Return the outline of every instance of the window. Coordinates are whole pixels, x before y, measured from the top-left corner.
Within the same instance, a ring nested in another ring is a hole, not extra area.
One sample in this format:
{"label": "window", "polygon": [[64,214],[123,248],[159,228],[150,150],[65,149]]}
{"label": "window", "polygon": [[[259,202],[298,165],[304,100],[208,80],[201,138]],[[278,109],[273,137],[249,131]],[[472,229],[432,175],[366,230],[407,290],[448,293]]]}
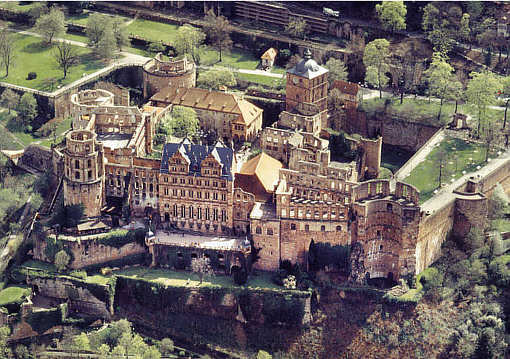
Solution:
{"label": "window", "polygon": [[324,232],[325,231],[325,227],[323,224],[321,227],[321,231]]}
{"label": "window", "polygon": [[290,228],[291,226],[291,230],[296,230],[296,224],[295,223],[291,223]]}
{"label": "window", "polygon": [[76,169],[80,169],[80,164],[78,160],[75,160],[75,167]]}
{"label": "window", "polygon": [[269,228],[267,230],[267,235],[273,235],[273,229]]}
{"label": "window", "polygon": [[77,171],[75,173],[75,179],[80,179],[80,173],[81,172]]}
{"label": "window", "polygon": [[309,232],[309,226],[307,223],[305,226],[305,231],[308,232]]}
{"label": "window", "polygon": [[90,169],[87,173],[88,175],[88,179],[91,179],[92,177],[92,172]]}
{"label": "window", "polygon": [[388,203],[387,206],[387,210],[388,212],[392,212],[392,204]]}
{"label": "window", "polygon": [[197,208],[197,217],[198,219],[202,219],[202,210],[199,206],[199,208]]}
{"label": "window", "polygon": [[215,208],[213,210],[213,220],[216,221],[218,220],[218,210],[219,209]]}
{"label": "window", "polygon": [[262,232],[261,228],[260,227],[256,227],[256,234],[261,234]]}
{"label": "window", "polygon": [[342,227],[340,226],[336,226],[336,231],[340,231],[338,232],[342,231]]}
{"label": "window", "polygon": [[87,162],[87,166],[90,168],[92,164],[91,165],[91,161],[90,158]]}

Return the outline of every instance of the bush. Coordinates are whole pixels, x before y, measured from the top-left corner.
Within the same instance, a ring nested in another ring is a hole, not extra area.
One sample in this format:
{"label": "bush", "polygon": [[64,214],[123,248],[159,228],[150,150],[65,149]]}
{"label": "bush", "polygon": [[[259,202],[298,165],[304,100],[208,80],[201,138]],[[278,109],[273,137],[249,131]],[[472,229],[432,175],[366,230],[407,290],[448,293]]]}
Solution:
{"label": "bush", "polygon": [[441,286],[443,282],[443,275],[439,272],[437,268],[433,267],[429,267],[422,272],[420,276],[420,282],[425,290],[436,288]]}
{"label": "bush", "polygon": [[69,275],[76,278],[85,279],[87,278],[87,274],[86,271],[80,270],[75,270],[71,272],[70,271]]}
{"label": "bush", "polygon": [[101,268],[100,273],[105,276],[107,276],[111,274],[112,274],[112,269],[109,267],[103,267],[105,268]]}
{"label": "bush", "polygon": [[246,270],[242,269],[235,269],[233,274],[234,280],[234,282],[238,285],[243,285],[246,283],[248,275],[247,274]]}
{"label": "bush", "polygon": [[36,72],[29,72],[27,78],[27,80],[32,80],[37,78],[37,76]]}

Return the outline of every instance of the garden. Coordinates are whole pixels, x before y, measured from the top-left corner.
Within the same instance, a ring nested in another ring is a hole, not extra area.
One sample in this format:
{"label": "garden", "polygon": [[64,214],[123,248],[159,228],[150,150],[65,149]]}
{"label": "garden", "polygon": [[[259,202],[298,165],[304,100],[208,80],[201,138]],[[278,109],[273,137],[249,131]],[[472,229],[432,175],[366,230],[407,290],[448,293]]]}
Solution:
{"label": "garden", "polygon": [[[475,142],[470,142],[457,138],[447,137],[428,155],[424,161],[417,165],[403,181],[415,186],[420,192],[420,203],[424,202],[433,196],[435,191],[440,187],[439,178],[442,186],[454,181],[469,172],[475,171],[485,163],[485,145]],[[497,150],[492,149],[490,153],[493,157],[497,155]],[[440,165],[442,165],[441,174],[440,178]]]}

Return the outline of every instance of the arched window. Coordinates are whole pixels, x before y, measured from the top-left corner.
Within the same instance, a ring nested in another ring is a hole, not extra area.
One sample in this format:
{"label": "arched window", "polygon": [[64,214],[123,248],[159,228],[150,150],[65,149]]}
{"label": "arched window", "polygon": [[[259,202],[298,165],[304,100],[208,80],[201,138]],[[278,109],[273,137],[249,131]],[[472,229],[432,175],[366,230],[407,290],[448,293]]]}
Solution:
{"label": "arched window", "polygon": [[336,226],[336,231],[342,231],[342,227],[340,226]]}
{"label": "arched window", "polygon": [[324,232],[325,231],[325,227],[323,224],[321,227],[321,231]]}
{"label": "arched window", "polygon": [[260,227],[256,227],[256,234],[261,234],[262,232],[261,228]]}

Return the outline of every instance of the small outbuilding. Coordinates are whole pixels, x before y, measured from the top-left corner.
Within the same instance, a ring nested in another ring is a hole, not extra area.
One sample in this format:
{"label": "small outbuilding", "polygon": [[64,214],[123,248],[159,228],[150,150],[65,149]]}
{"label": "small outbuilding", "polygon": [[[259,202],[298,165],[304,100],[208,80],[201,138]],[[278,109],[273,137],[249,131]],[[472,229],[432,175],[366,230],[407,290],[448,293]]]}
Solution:
{"label": "small outbuilding", "polygon": [[274,64],[274,62],[278,52],[279,51],[274,48],[270,48],[264,52],[261,57],[261,64],[262,68],[271,68]]}

